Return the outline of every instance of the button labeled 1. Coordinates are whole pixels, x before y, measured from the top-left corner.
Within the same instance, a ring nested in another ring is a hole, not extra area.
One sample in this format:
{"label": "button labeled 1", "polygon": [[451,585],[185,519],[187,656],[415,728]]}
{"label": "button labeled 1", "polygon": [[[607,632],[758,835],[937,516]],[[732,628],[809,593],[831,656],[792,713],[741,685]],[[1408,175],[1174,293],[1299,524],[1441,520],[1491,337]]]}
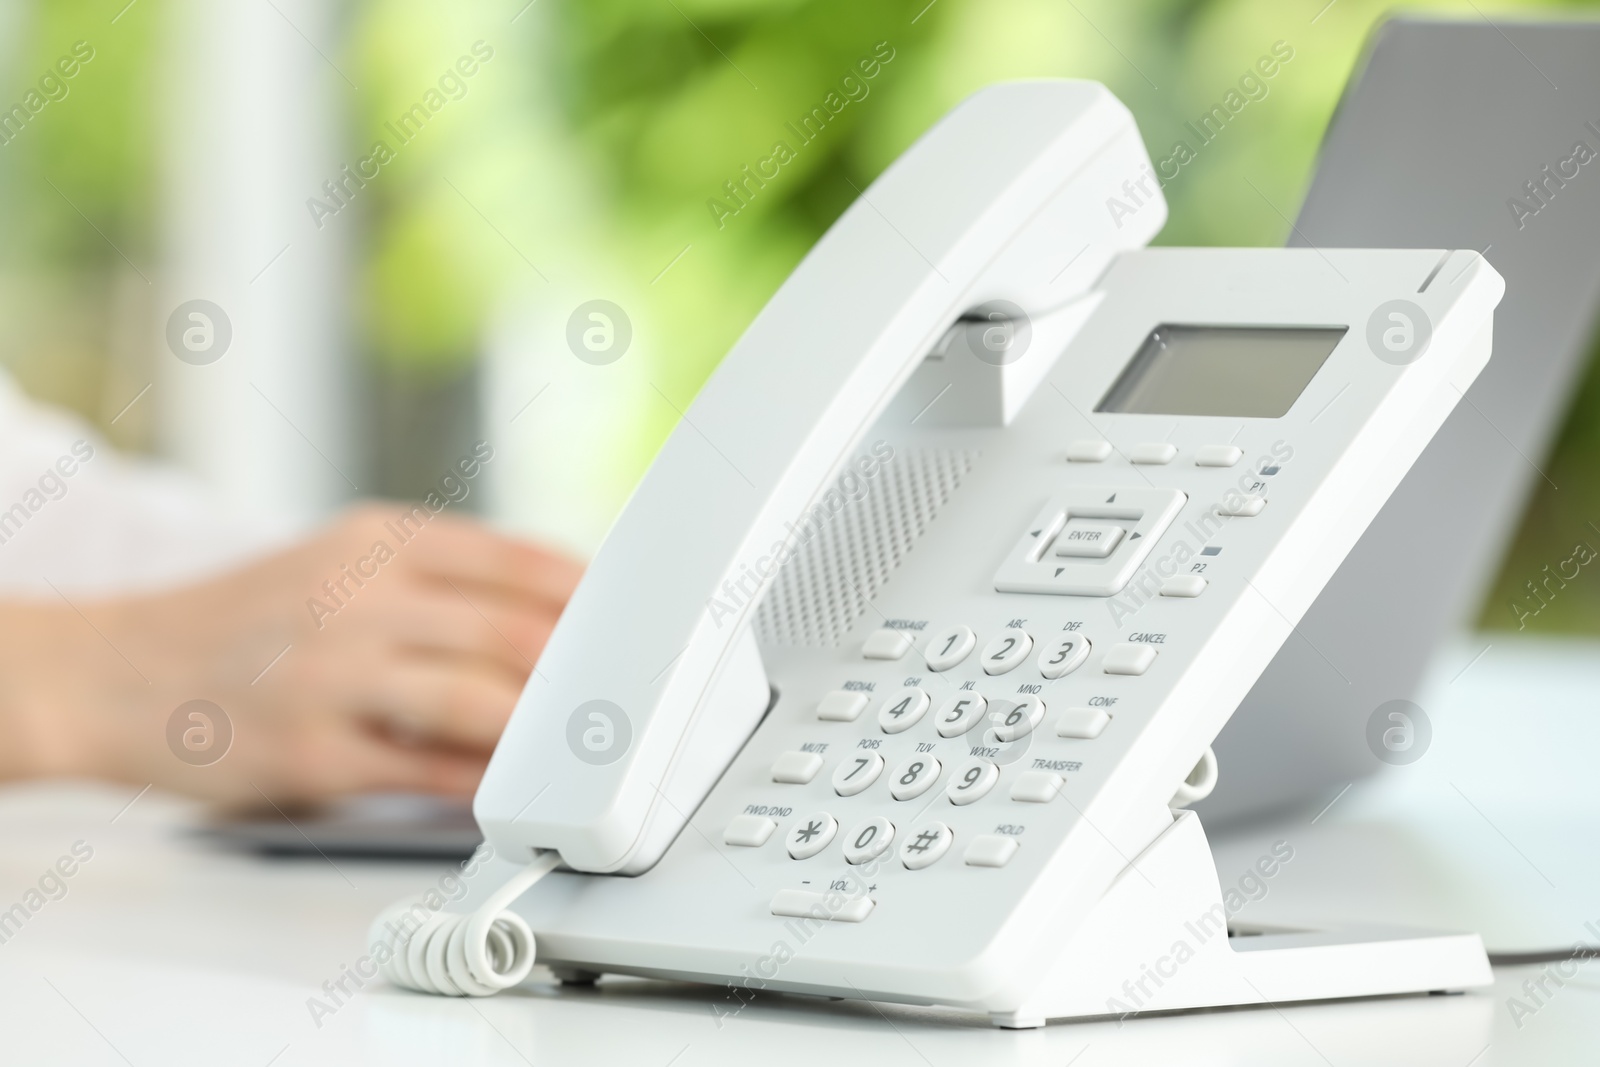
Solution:
{"label": "button labeled 1", "polygon": [[959,664],[975,648],[976,638],[974,632],[966,626],[958,625],[934,632],[925,642],[922,653],[929,669],[936,672],[947,670]]}

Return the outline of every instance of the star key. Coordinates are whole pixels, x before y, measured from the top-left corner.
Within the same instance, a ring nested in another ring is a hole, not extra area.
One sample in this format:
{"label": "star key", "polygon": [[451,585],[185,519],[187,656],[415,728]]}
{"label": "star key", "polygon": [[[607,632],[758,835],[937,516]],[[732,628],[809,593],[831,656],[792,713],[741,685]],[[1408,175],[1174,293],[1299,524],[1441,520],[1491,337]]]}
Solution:
{"label": "star key", "polygon": [[797,860],[807,859],[820,853],[830,844],[837,832],[838,822],[826,812],[816,812],[799,818],[792,826],[787,835],[786,844],[790,856]]}

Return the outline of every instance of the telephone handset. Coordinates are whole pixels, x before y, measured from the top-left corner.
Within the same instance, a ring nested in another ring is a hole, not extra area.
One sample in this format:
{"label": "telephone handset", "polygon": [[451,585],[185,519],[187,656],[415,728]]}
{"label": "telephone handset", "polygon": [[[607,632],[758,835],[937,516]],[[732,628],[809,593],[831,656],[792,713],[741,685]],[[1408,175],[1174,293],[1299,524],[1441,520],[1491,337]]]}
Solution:
{"label": "telephone handset", "polygon": [[[708,381],[620,516],[552,636],[488,768],[474,811],[495,851],[530,863],[474,916],[428,918],[388,971],[400,983],[447,993],[489,993],[526,976],[537,930],[540,958],[567,975],[613,971],[985,1010],[1006,1027],[1117,1010],[1109,993],[1203,914],[1220,923],[1221,893],[1198,820],[1181,806],[1205,794],[1217,772],[1208,745],[1486,360],[1501,278],[1476,254],[1410,250],[1144,249],[1166,211],[1130,113],[1097,83],[1040,81],[993,86],[962,103],[883,173],[817,243]],[[1477,937],[1361,930],[1262,935],[1237,952],[1225,935],[1193,948],[1200,962],[1124,1011],[1479,985],[1489,974]]]}
{"label": "telephone handset", "polygon": [[[749,629],[758,598],[746,572],[795,537],[787,525],[816,506],[861,436],[962,312],[1002,297],[1034,316],[1082,299],[1118,251],[1144,245],[1165,220],[1160,200],[1117,228],[1095,191],[1136,172],[1129,152],[1141,152],[1128,111],[1104,87],[1084,82],[1035,82],[999,87],[971,97],[890,166],[818,242],[743,335],[697,396],[612,528],[551,638],[489,768],[473,808],[488,838],[501,852],[554,849],[576,870],[637,874],[655,864],[766,709],[770,693]],[[578,722],[611,736],[610,762],[575,760],[568,738],[574,711],[588,705]]]}

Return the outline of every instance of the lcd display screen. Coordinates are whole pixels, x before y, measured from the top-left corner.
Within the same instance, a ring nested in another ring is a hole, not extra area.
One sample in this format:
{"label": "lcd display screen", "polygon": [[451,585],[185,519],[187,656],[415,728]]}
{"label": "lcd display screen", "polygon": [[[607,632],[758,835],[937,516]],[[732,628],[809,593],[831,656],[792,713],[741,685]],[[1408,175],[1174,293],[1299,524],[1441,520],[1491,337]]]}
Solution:
{"label": "lcd display screen", "polygon": [[1348,327],[1247,327],[1162,324],[1152,331],[1096,409],[1101,412],[1276,418],[1287,412],[1347,332]]}

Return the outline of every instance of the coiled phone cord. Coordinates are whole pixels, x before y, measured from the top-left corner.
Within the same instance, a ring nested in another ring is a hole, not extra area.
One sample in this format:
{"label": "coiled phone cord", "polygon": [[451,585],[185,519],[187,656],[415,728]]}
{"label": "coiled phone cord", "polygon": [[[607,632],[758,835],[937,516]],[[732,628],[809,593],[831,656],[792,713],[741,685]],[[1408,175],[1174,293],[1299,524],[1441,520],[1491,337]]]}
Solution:
{"label": "coiled phone cord", "polygon": [[[543,851],[470,913],[432,911],[408,936],[392,944],[393,954],[378,970],[389,982],[410,990],[448,996],[488,996],[524,981],[535,962],[535,938],[525,919],[508,909],[510,904],[561,862],[557,851]],[[391,943],[396,930],[405,931],[409,922],[415,925],[417,902],[407,898],[380,912],[371,929],[371,943]]]}

